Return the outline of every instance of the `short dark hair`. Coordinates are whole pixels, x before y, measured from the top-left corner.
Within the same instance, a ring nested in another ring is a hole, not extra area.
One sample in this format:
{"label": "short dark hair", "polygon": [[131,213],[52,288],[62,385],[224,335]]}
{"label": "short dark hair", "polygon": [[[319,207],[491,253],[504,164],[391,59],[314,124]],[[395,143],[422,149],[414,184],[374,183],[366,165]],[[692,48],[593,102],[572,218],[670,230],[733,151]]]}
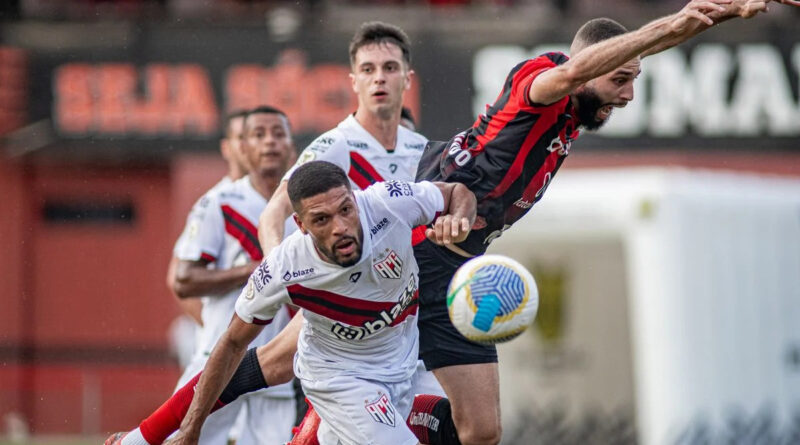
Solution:
{"label": "short dark hair", "polygon": [[597,18],[589,21],[582,26],[577,32],[573,40],[573,47],[578,42],[580,47],[585,47],[629,32],[625,27],[615,20],[608,18]]}
{"label": "short dark hair", "polygon": [[343,170],[335,164],[325,161],[310,161],[300,166],[292,173],[287,185],[288,195],[294,210],[299,213],[299,207],[301,200],[324,193],[336,187],[344,186],[351,191],[350,181]]}
{"label": "short dark hair", "polygon": [[244,122],[246,122],[248,118],[252,115],[257,114],[277,114],[285,118],[288,126],[289,121],[288,117],[283,111],[277,108],[270,106],[265,105],[261,105],[251,110],[247,111],[244,117]]}
{"label": "short dark hair", "polygon": [[245,116],[250,112],[245,109],[241,109],[230,112],[226,115],[223,120],[223,138],[230,138],[231,124],[234,119],[247,117]]}
{"label": "short dark hair", "polygon": [[355,65],[355,59],[357,51],[364,45],[390,43],[396,45],[401,49],[404,59],[407,65],[411,64],[410,45],[410,41],[406,33],[397,26],[377,21],[363,23],[350,41],[349,52],[351,65]]}

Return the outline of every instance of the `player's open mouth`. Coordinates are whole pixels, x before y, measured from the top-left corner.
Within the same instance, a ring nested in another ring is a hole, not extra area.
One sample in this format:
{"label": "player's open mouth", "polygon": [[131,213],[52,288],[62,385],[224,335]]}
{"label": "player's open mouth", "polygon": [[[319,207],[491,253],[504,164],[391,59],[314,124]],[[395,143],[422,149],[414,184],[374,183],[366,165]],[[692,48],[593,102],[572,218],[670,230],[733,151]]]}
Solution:
{"label": "player's open mouth", "polygon": [[337,252],[343,255],[349,255],[355,252],[356,244],[352,239],[346,239],[335,243],[334,247]]}
{"label": "player's open mouth", "polygon": [[382,91],[378,91],[378,92],[373,93],[373,97],[379,98],[383,98],[388,97],[388,93]]}
{"label": "player's open mouth", "polygon": [[607,120],[610,115],[613,109],[613,105],[609,105],[602,107],[598,110],[597,115],[596,115],[599,120]]}

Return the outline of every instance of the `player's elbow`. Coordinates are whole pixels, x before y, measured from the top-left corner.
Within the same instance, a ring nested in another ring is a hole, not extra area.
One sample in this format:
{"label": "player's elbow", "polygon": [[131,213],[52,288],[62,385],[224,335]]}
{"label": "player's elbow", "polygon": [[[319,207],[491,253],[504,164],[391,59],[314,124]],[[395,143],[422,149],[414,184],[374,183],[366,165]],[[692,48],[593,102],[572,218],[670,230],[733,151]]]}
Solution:
{"label": "player's elbow", "polygon": [[171,288],[173,293],[180,299],[189,298],[193,296],[192,287],[191,274],[187,271],[177,270],[171,282]]}

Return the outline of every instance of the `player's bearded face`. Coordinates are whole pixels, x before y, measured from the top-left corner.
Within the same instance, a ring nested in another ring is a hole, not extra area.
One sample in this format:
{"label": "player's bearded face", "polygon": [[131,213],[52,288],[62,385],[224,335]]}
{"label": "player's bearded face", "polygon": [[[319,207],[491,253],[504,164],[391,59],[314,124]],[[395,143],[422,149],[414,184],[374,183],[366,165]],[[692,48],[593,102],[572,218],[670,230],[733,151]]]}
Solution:
{"label": "player's bearded face", "polygon": [[362,257],[363,234],[356,204],[351,191],[342,186],[302,200],[302,209],[299,224],[302,231],[310,235],[318,252],[329,262],[344,267],[355,265]]}
{"label": "player's bearded face", "polygon": [[626,106],[634,97],[633,82],[640,72],[640,62],[638,58],[628,62],[619,68],[609,73],[589,82],[575,92],[573,96],[577,101],[577,110],[578,118],[583,126],[589,130],[599,129],[610,117],[614,108],[620,108]]}
{"label": "player's bearded face", "polygon": [[353,64],[351,78],[354,92],[358,95],[359,107],[377,115],[384,120],[397,115],[401,107],[404,93],[410,86],[410,79],[413,73],[406,64],[402,51],[398,46],[390,43],[364,45],[357,50]]}
{"label": "player's bearded face", "polygon": [[[606,122],[611,113],[610,109],[611,105],[604,102],[593,88],[586,86],[574,94],[577,101],[577,116],[582,126],[589,130],[597,130]],[[607,113],[604,118],[601,112],[601,109],[608,109]]]}

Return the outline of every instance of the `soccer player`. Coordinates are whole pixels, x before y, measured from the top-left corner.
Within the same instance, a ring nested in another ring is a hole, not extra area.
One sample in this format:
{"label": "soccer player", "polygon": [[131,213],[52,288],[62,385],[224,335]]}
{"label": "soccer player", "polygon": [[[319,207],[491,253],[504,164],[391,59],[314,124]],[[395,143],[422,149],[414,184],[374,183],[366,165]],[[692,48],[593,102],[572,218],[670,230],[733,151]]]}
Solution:
{"label": "soccer player", "polygon": [[[420,285],[420,355],[445,389],[452,405],[452,418],[457,428],[458,438],[462,444],[494,444],[501,438],[496,348],[470,343],[453,328],[447,315],[444,290],[456,268],[470,257],[484,252],[490,242],[528,211],[542,195],[582,128],[595,129],[608,119],[613,107],[623,106],[633,98],[633,82],[638,73],[640,57],[656,53],[683,42],[717,22],[737,16],[750,17],[766,9],[766,2],[751,0],[693,0],[677,13],[654,21],[633,32],[608,19],[591,20],[577,32],[571,48],[572,59],[562,54],[548,54],[522,62],[512,70],[496,103],[467,130],[446,143],[430,143],[420,164],[418,178],[463,183],[475,192],[479,200],[478,218],[471,234],[464,242],[446,247],[435,246],[418,236],[415,253],[421,266]],[[293,322],[274,342],[258,349],[258,355],[264,385],[285,382],[292,375],[285,356],[290,356],[291,339],[280,339],[289,332],[300,330]],[[235,376],[224,395],[226,400],[258,387],[239,384]],[[196,428],[191,420],[183,424],[187,429]]]}
{"label": "soccer player", "polygon": [[475,193],[478,200],[478,218],[465,242],[442,247],[423,240],[415,246],[415,256],[420,268],[420,355],[442,385],[451,403],[452,415],[462,444],[497,444],[501,436],[497,358],[495,347],[472,343],[459,334],[449,321],[446,303],[447,285],[455,270],[471,257],[483,254],[490,243],[517,221],[541,198],[582,130],[595,130],[608,121],[614,107],[623,107],[634,98],[633,82],[640,72],[640,59],[678,44],[720,21],[737,16],[748,18],[766,9],[766,2],[745,0],[692,0],[678,12],[654,21],[630,33],[621,25],[610,19],[593,19],[579,29],[570,48],[571,58],[561,53],[549,53],[521,62],[511,70],[495,103],[468,129],[446,142],[429,144],[420,162],[417,179],[462,183]]}
{"label": "soccer player", "polygon": [[[307,395],[322,419],[318,434],[323,444],[418,444],[417,438],[405,424],[413,398],[411,379],[417,364],[417,269],[410,240],[412,228],[435,221],[425,234],[436,243],[448,244],[464,239],[475,218],[475,198],[463,184],[387,182],[354,192],[344,171],[329,162],[317,161],[300,166],[289,179],[287,188],[300,230],[287,238],[257,267],[237,300],[235,317],[215,348],[200,378],[196,398],[213,401],[229,380],[244,355],[244,368],[259,368],[255,349],[245,354],[248,345],[265,325],[269,325],[284,303],[292,303],[304,309],[306,316],[298,343],[295,370]],[[183,430],[173,439],[173,443],[195,443],[199,430]],[[193,404],[185,419],[188,424],[194,416],[206,417],[206,408]]]}
{"label": "soccer player", "polygon": [[180,245],[188,236],[190,228],[190,222],[195,219],[192,215],[203,213],[205,209],[204,203],[209,195],[213,194],[218,188],[230,183],[246,175],[248,170],[245,159],[240,148],[242,136],[243,120],[248,111],[243,110],[230,113],[225,117],[224,130],[224,136],[220,141],[220,152],[228,168],[228,173],[216,184],[203,195],[193,206],[187,219],[187,224],[176,242],[168,269],[167,276],[167,286],[177,299],[179,305],[185,314],[193,319],[202,328],[202,300],[195,298],[184,298],[178,293],[180,289],[176,286],[175,273],[179,260],[175,254],[180,249]]}
{"label": "soccer player", "polygon": [[325,160],[338,166],[346,172],[353,186],[362,189],[378,181],[389,180],[409,181],[414,178],[419,159],[427,141],[425,137],[401,125],[401,113],[404,94],[410,87],[414,74],[410,66],[411,60],[409,39],[403,31],[395,26],[379,22],[369,22],[363,24],[355,34],[349,46],[352,87],[358,98],[358,108],[333,129],[324,133],[313,141],[300,155],[296,166],[287,173],[282,183],[260,218],[259,238],[266,253],[283,239],[283,221],[293,213],[286,191],[286,182],[296,167],[312,160]]}
{"label": "soccer player", "polygon": [[[175,291],[182,297],[203,297],[203,333],[191,364],[185,371],[181,380],[185,382],[203,368],[212,348],[230,321],[236,296],[262,257],[256,234],[257,219],[295,155],[287,118],[281,111],[270,107],[259,107],[247,113],[243,119],[243,137],[241,149],[251,170],[249,175],[219,187],[199,202],[200,211],[191,214],[185,239],[179,244],[176,254],[179,260],[175,271]],[[211,444],[227,442],[229,430],[241,405],[247,405],[248,417],[240,443],[279,443],[289,439],[294,419],[294,395],[291,385],[283,384],[233,404],[204,426],[200,441]],[[264,331],[257,344],[264,344],[290,320],[289,312],[285,309],[276,315],[275,325]],[[268,412],[270,421],[265,423],[261,417]]]}
{"label": "soccer player", "polygon": [[[410,42],[406,34],[398,27],[380,22],[363,23],[350,42],[351,78],[353,89],[358,99],[358,109],[335,128],[316,138],[300,155],[296,167],[311,160],[324,160],[333,163],[346,171],[353,187],[362,189],[377,181],[388,179],[412,182],[421,153],[428,139],[414,131],[410,111],[402,112],[403,95],[410,87],[414,74],[411,68]],[[293,171],[288,172],[261,216],[258,234],[265,253],[280,243],[285,233],[284,222],[293,212],[286,190],[286,183]],[[142,425],[155,425],[147,430],[154,445],[161,442],[163,436],[176,429],[191,399],[182,399],[182,394],[177,394],[146,420]],[[263,351],[275,351],[277,355],[263,354],[265,367],[275,365],[274,370],[282,381],[288,381],[293,377],[292,360],[303,317],[295,316],[291,331],[284,334],[287,338],[279,348],[272,347]],[[422,372],[416,375],[415,386],[420,393],[442,394],[441,388],[431,375]],[[167,415],[169,404],[177,406],[181,400],[183,405],[178,409],[178,413]]]}

